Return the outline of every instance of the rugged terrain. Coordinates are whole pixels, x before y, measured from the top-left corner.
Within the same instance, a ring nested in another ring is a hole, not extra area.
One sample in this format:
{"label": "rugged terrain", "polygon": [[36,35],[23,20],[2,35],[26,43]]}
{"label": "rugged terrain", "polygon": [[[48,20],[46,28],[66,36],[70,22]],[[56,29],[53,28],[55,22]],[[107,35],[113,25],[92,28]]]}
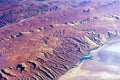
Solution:
{"label": "rugged terrain", "polygon": [[89,1],[69,0],[30,0],[32,1],[24,0],[1,0],[0,3],[0,80],[53,80],[58,79],[59,76],[63,75],[77,63],[82,56],[88,55],[91,50],[103,45],[109,41],[115,39],[119,39],[120,14],[119,10],[119,6],[120,2],[116,0],[111,1],[103,0],[104,1],[99,0],[97,1],[93,0]]}

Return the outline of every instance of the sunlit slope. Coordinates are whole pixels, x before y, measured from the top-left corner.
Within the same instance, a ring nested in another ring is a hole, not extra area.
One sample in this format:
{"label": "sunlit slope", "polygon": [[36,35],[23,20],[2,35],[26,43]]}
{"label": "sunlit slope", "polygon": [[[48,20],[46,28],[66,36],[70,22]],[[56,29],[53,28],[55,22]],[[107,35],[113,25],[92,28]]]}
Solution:
{"label": "sunlit slope", "polygon": [[[21,79],[26,80],[28,79],[33,80],[54,80],[58,78],[59,76],[63,75],[75,65],[79,60],[82,57],[89,54],[91,50],[101,46],[111,40],[119,39],[119,15],[120,17],[119,10],[118,1],[102,2],[100,1],[97,2],[93,0],[91,1],[83,1],[76,0],[75,2],[71,0],[61,0],[63,1],[57,0],[51,1],[47,0],[43,1],[35,0],[28,1],[28,0],[6,0],[0,2],[0,58],[0,79],[15,80]],[[66,80],[70,80],[71,77],[65,75],[61,80],[65,79]],[[80,70],[78,74],[81,74],[85,72]],[[79,78],[76,80],[79,80],[80,76]],[[100,5],[98,5],[99,3],[100,2]]]}

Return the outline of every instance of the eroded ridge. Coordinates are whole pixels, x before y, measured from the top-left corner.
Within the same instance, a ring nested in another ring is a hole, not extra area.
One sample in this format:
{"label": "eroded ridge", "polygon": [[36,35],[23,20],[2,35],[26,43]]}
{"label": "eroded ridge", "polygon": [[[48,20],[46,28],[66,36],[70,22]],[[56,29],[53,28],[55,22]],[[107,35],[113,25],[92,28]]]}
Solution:
{"label": "eroded ridge", "polygon": [[[90,50],[97,47],[101,46],[109,40],[119,38],[119,28],[118,26],[120,25],[119,20],[119,15],[116,11],[118,10],[113,11],[116,15],[111,14],[107,14],[112,11],[108,11],[115,5],[119,3],[120,2],[113,2],[99,5],[99,6],[95,3],[90,1],[80,2],[76,0],[76,2],[70,2],[65,0],[59,1],[53,0],[55,1],[41,0],[33,0],[28,2],[28,0],[1,0],[0,2],[0,6],[6,5],[4,6],[6,7],[0,7],[0,62],[0,79],[5,80],[54,80],[58,77],[62,75],[74,66],[79,60],[79,58],[85,55],[88,55]],[[105,11],[105,12],[101,13],[97,13],[100,11]],[[104,6],[109,6],[110,8],[106,7]],[[108,10],[107,13],[105,10]],[[70,15],[74,15],[74,17],[72,16]]]}
{"label": "eroded ridge", "polygon": [[[27,79],[40,80],[38,79],[45,80],[53,80],[59,76],[63,74],[75,65],[78,60],[79,62],[79,58],[85,55],[89,54],[89,50],[98,45],[102,45],[102,42],[98,40],[101,38],[102,40],[103,36],[98,36],[102,33],[100,33],[95,30],[88,31],[81,29],[81,32],[78,31],[73,28],[69,27],[57,27],[50,25],[48,29],[47,28],[43,29],[37,28],[39,29],[34,29],[29,31],[23,32],[18,32],[20,33],[15,36],[17,37],[11,37],[8,39],[3,39],[1,42],[1,54],[0,61],[1,67],[0,65],[1,70],[0,75],[1,73],[1,77],[8,80]],[[110,39],[109,35],[106,35],[106,37],[108,37]],[[16,35],[11,35],[14,36]]]}
{"label": "eroded ridge", "polygon": [[[78,61],[79,57],[84,55],[84,53],[87,53],[88,45],[88,43],[84,41],[83,42],[84,38],[82,36],[80,40],[80,37],[76,37],[80,35],[78,34],[77,34],[70,28],[63,27],[59,28],[57,27],[52,28],[44,31],[34,32],[21,32],[18,37],[3,41],[1,46],[3,48],[3,52],[1,55],[1,67],[0,65],[1,71],[1,76],[6,78],[7,79],[11,80],[18,79],[28,79],[26,78],[36,79],[51,80],[62,74],[72,67],[74,63],[75,64]],[[79,33],[84,36],[86,36],[82,33]],[[47,30],[47,35],[46,33]]]}

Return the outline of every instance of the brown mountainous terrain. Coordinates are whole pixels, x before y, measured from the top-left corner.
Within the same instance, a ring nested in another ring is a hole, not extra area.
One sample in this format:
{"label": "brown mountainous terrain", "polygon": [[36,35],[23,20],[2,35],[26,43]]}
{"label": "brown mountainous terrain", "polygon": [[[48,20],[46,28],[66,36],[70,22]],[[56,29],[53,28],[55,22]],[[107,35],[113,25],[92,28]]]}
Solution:
{"label": "brown mountainous terrain", "polygon": [[96,0],[88,0],[84,1],[76,0],[0,0],[0,80],[54,80],[58,78],[59,76],[63,75],[77,63],[81,57],[82,57],[89,54],[91,50],[99,47],[111,40],[118,39],[119,39],[120,14],[119,9],[119,1],[115,0],[114,1]]}

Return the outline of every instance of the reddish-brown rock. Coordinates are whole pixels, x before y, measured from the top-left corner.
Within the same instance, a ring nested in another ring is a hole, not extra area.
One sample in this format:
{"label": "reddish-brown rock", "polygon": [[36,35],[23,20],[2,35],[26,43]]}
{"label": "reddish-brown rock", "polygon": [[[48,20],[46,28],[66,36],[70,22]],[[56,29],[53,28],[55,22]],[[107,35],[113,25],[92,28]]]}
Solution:
{"label": "reddish-brown rock", "polygon": [[[34,0],[36,1],[20,0],[1,0],[0,5],[0,80],[54,80],[58,77],[62,75],[74,66],[79,60],[79,58],[90,53],[88,51],[100,45],[103,45],[103,43],[107,42],[108,39],[111,39],[119,35],[119,33],[117,34],[112,30],[108,27],[105,28],[105,26],[108,26],[111,21],[105,22],[109,24],[106,24],[101,20],[103,16],[103,15],[98,13],[97,11],[103,7],[99,6],[101,7],[95,5],[95,3],[93,4],[95,8],[91,7],[92,3],[85,4],[89,6],[85,6],[82,2],[80,6],[77,2],[79,2],[80,1],[76,0],[77,1],[74,5],[64,0],[62,1],[55,1],[57,0],[50,1],[48,0],[44,1]],[[100,24],[105,24],[103,27],[100,27]],[[89,8],[90,6],[90,12],[85,8]],[[119,22],[116,22],[116,26],[119,25]],[[94,16],[93,13],[97,13]],[[103,13],[106,14],[108,13]]]}

